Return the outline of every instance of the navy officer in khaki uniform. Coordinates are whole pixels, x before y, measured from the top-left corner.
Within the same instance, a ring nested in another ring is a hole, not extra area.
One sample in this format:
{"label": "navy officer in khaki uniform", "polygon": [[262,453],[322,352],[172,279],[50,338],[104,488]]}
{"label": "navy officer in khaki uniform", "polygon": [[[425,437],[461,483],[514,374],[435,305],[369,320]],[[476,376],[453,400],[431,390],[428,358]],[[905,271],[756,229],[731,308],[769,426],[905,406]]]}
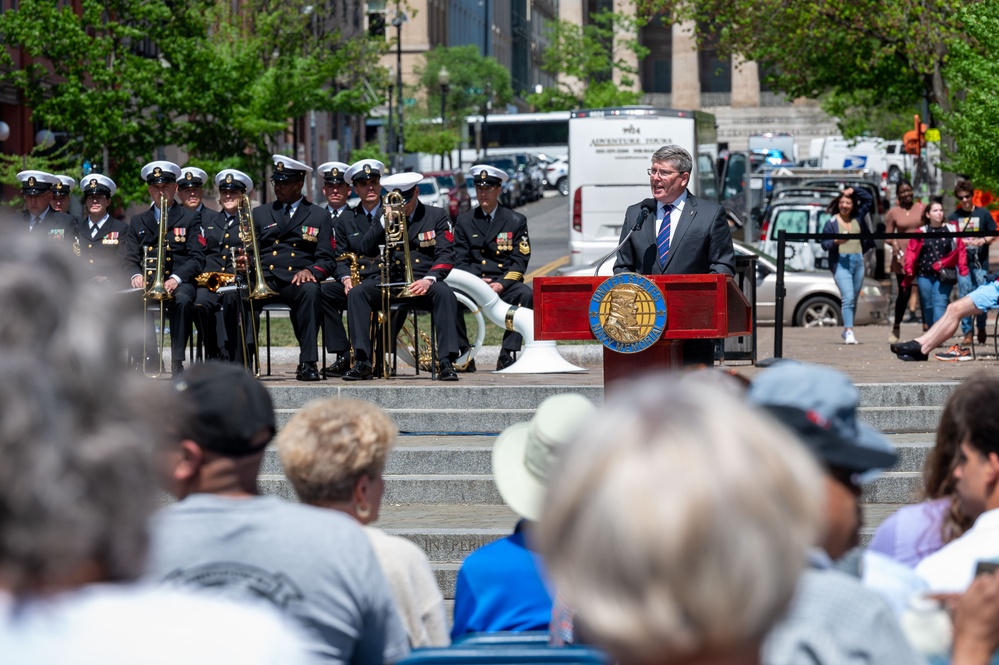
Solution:
{"label": "navy officer in khaki uniform", "polygon": [[180,166],[168,161],[154,161],[143,166],[140,172],[152,201],[150,208],[130,220],[126,244],[125,264],[131,273],[131,286],[135,288],[148,288],[154,279],[155,266],[146,266],[142,258],[147,247],[149,255],[155,258],[159,241],[160,217],[165,212],[159,209],[161,197],[165,198],[167,219],[164,243],[164,288],[173,298],[165,300],[171,333],[171,370],[175,376],[183,371],[183,358],[192,332],[196,289],[194,281],[204,268],[206,241],[203,233],[199,215],[176,202],[177,181],[181,173]]}
{"label": "navy officer in khaki uniform", "polygon": [[254,208],[252,216],[261,255],[260,260],[267,284],[279,293],[274,299],[291,307],[291,320],[300,349],[296,378],[300,381],[318,381],[318,323],[321,310],[319,283],[335,274],[335,260],[331,243],[320,243],[320,236],[329,238],[330,215],[326,209],[307,200],[302,193],[306,175],[313,170],[306,164],[282,155],[273,155],[274,167],[272,179],[276,200],[271,204]]}
{"label": "navy officer in khaki uniform", "polygon": [[350,279],[348,270],[341,271],[339,252],[336,247],[336,226],[354,216],[354,211],[347,203],[351,188],[346,179],[346,173],[350,166],[345,163],[333,161],[321,164],[318,169],[323,178],[323,191],[327,202],[325,208],[329,213],[331,222],[329,229],[331,236],[320,238],[320,245],[330,245],[338,259],[334,278],[321,282],[321,297],[324,320],[324,342],[327,352],[335,357],[333,362],[322,370],[325,378],[340,377],[350,369],[350,356],[349,343],[343,323],[343,316],[347,306],[347,298],[346,293]]}
{"label": "navy officer in khaki uniform", "polygon": [[68,250],[76,235],[76,222],[70,215],[55,210],[51,205],[54,187],[62,185],[60,179],[53,174],[36,170],[26,170],[17,174],[16,178],[21,184],[25,208],[21,217],[28,232],[43,235],[53,241],[65,243]]}
{"label": "navy officer in khaki uniform", "polygon": [[[469,172],[474,180],[479,207],[458,216],[455,226],[456,267],[479,277],[507,304],[533,308],[533,290],[524,283],[531,252],[526,216],[498,204],[502,184],[509,176],[504,170],[488,165],[474,165]],[[515,361],[514,354],[519,351],[522,344],[522,334],[508,330],[504,335],[496,370],[505,369]],[[468,343],[463,317],[458,318],[460,343],[467,347]]]}
{"label": "navy officer in khaki uniform", "polygon": [[108,210],[111,200],[118,188],[112,179],[103,175],[93,173],[84,177],[82,182],[84,217],[78,224],[77,235],[77,246],[87,272],[96,282],[116,285],[123,289],[127,282],[127,276],[124,270],[124,262],[128,224],[109,215]]}
{"label": "navy officer in khaki uniform", "polygon": [[[454,363],[458,356],[457,327],[457,299],[444,279],[454,266],[453,234],[448,213],[440,208],[424,206],[419,200],[417,183],[424,177],[419,173],[401,173],[381,178],[381,185],[389,192],[398,191],[404,198],[413,281],[406,286],[403,248],[395,250],[391,258],[389,278],[392,283],[399,283],[398,289],[406,288],[414,296],[413,301],[432,311],[436,330],[440,381],[458,381]],[[364,279],[348,293],[348,326],[357,361],[342,379],[353,381],[373,378],[370,324],[372,313],[380,307],[382,298],[380,279]],[[379,246],[386,243],[385,220],[383,215],[372,221],[360,244],[361,254],[375,257]]]}

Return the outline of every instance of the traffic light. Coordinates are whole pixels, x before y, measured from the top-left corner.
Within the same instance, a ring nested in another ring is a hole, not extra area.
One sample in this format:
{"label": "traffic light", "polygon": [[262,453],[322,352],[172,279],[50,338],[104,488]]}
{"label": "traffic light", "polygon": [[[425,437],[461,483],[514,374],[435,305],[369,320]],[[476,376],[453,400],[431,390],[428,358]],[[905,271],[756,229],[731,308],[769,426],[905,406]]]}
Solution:
{"label": "traffic light", "polygon": [[904,139],[905,153],[913,155],[920,155],[925,144],[925,135],[927,128],[925,124],[920,122],[920,117],[917,113],[914,117],[914,129],[909,131],[904,134]]}

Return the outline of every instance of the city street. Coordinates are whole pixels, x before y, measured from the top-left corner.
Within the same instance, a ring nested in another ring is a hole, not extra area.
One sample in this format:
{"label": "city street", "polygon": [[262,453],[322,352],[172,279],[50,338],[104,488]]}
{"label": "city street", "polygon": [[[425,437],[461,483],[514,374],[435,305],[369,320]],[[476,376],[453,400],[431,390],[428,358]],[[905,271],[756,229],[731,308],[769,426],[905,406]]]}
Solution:
{"label": "city street", "polygon": [[532,253],[526,277],[528,281],[534,277],[553,274],[555,270],[568,262],[569,197],[559,195],[555,190],[546,190],[544,198],[516,209],[527,217],[531,243]]}

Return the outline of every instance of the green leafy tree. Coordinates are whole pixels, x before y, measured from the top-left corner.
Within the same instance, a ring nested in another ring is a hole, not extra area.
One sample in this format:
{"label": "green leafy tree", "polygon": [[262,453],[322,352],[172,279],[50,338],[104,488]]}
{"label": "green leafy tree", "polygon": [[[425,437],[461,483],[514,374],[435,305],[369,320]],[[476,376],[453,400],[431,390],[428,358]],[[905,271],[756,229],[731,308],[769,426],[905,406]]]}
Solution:
{"label": "green leafy tree", "polygon": [[66,134],[68,149],[79,165],[86,158],[115,180],[126,202],[146,197],[138,174],[142,164],[156,157],[159,147],[181,145],[195,156],[191,162],[211,168],[238,167],[261,179],[291,119],[314,109],[363,114],[382,101],[373,90],[384,89],[384,70],[376,65],[387,44],[363,35],[345,38],[331,16],[317,15],[307,0],[247,0],[240,3],[240,13],[232,14],[230,0],[82,0],[82,14],[48,0],[22,0],[18,9],[0,13],[0,38],[6,44],[18,44],[29,60],[18,69],[9,50],[0,50],[0,80],[16,87],[32,110],[33,120]]}
{"label": "green leafy tree", "polygon": [[[543,55],[542,70],[559,76],[559,88],[546,90],[528,96],[527,101],[540,111],[566,110],[635,104],[640,100],[642,93],[631,89],[637,80],[638,69],[625,57],[615,57],[615,53],[630,52],[639,63],[649,52],[636,38],[623,35],[637,35],[646,20],[606,10],[591,14],[589,23],[583,26],[564,20],[550,22],[546,27],[549,44]],[[581,83],[578,91],[566,81],[567,76]]]}
{"label": "green leafy tree", "polygon": [[216,167],[238,167],[263,179],[291,119],[315,111],[330,111],[365,115],[382,100],[375,90],[383,90],[387,84],[385,69],[378,67],[378,60],[388,47],[384,40],[370,38],[363,34],[346,38],[331,16],[313,12],[314,3],[307,0],[252,0],[242,3],[240,13],[232,14],[230,1],[220,0],[205,17],[209,28],[205,39],[177,65],[183,78],[198,77],[206,83],[206,94],[192,96],[185,105],[180,141],[202,160]]}
{"label": "green leafy tree", "polygon": [[[17,68],[9,50],[0,50],[0,80],[17,87],[33,114],[33,119],[54,130],[67,133],[69,150],[78,156],[78,164],[86,158],[110,172],[126,200],[137,197],[141,187],[138,172],[142,163],[154,157],[157,147],[174,143],[178,133],[171,120],[180,94],[168,63],[171,53],[182,54],[201,33],[199,12],[205,9],[205,2],[172,3],[165,0],[82,0],[82,17],[68,7],[59,7],[50,0],[22,0],[18,9],[0,13],[0,39],[7,44],[18,44],[28,61]],[[151,43],[169,45],[162,59],[148,48]]]}
{"label": "green leafy tree", "polygon": [[[843,101],[852,97],[859,101],[877,100],[877,111],[909,116],[926,101],[937,115],[948,116],[960,92],[949,79],[946,70],[954,44],[967,39],[960,10],[983,4],[984,0],[898,0],[886,3],[880,0],[817,0],[791,3],[784,0],[635,0],[639,16],[667,15],[673,21],[695,21],[698,39],[711,39],[721,51],[756,61],[767,74],[771,87],[793,97],[823,98],[833,103],[829,109],[846,118],[844,129],[858,131],[863,107],[856,107],[853,118],[844,112]],[[952,137],[944,136],[944,150],[954,147]]]}
{"label": "green leafy tree", "polygon": [[963,92],[956,98],[953,111],[943,115],[943,129],[954,138],[957,150],[951,154],[948,166],[956,172],[969,175],[977,188],[999,193],[999,108],[999,62],[995,59],[999,49],[999,6],[995,3],[976,3],[962,9],[958,17],[965,29],[965,38],[956,40],[950,46],[950,53],[944,74],[955,88]]}
{"label": "green leafy tree", "polygon": [[[475,46],[467,45],[455,47],[436,47],[425,54],[425,64],[415,67],[419,83],[417,89],[412,90],[413,96],[425,100],[424,106],[412,107],[405,119],[405,147],[408,152],[419,152],[431,154],[443,154],[460,148],[463,122],[466,116],[482,113],[488,100],[494,108],[502,108],[514,99],[510,73],[495,58],[482,56]],[[440,122],[442,93],[438,78],[441,68],[446,68],[450,80],[446,97],[443,122]]]}

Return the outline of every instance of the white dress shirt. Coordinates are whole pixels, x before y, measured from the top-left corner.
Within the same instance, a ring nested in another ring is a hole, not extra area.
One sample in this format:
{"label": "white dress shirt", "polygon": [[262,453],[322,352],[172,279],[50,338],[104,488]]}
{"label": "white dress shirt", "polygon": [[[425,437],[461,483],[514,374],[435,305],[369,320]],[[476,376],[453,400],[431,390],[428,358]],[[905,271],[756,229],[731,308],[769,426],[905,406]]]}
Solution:
{"label": "white dress shirt", "polygon": [[979,561],[999,561],[999,509],[992,509],[982,514],[965,534],[924,559],[916,567],[916,573],[927,582],[931,591],[938,592],[964,592],[974,579],[976,567]]}

